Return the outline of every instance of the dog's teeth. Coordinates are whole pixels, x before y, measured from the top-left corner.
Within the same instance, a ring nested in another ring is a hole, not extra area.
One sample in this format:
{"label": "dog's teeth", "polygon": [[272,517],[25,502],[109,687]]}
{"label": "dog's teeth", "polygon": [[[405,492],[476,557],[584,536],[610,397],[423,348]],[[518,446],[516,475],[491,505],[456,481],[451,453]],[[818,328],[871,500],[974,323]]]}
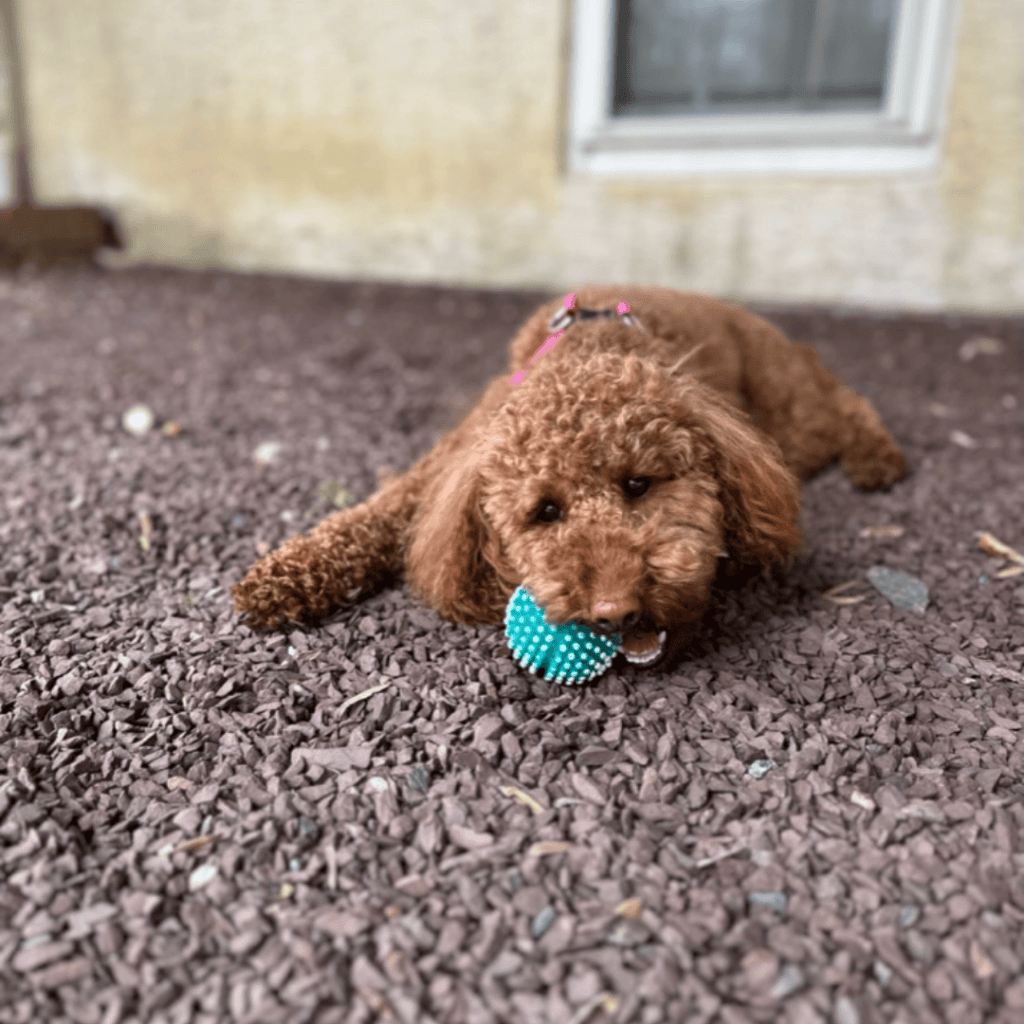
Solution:
{"label": "dog's teeth", "polygon": [[642,653],[637,653],[631,652],[620,646],[618,650],[623,654],[627,661],[631,664],[639,666],[644,666],[652,663],[658,659],[663,651],[668,632],[663,630],[658,632],[657,636],[658,644],[653,650]]}

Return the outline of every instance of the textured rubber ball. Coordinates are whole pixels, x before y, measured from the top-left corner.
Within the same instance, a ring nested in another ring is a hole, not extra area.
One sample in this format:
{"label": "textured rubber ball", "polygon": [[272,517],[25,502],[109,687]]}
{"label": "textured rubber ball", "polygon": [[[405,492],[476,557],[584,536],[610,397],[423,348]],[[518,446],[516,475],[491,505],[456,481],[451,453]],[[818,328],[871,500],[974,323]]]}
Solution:
{"label": "textured rubber ball", "polygon": [[506,608],[505,619],[507,642],[516,661],[530,672],[557,683],[579,684],[595,678],[608,668],[621,642],[620,635],[603,636],[578,623],[554,624],[545,623],[543,611],[524,587],[519,587],[513,594]]}

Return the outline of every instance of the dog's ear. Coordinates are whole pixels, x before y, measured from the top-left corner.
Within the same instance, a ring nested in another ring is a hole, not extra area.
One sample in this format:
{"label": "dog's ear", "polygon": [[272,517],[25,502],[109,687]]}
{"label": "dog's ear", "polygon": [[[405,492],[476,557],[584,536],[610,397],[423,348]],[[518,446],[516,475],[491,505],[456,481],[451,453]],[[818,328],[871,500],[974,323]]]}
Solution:
{"label": "dog's ear", "polygon": [[498,539],[481,511],[481,478],[476,454],[467,453],[456,460],[451,472],[437,478],[424,494],[421,506],[413,525],[405,561],[406,577],[414,593],[448,619],[469,624],[500,624],[503,620],[505,605],[514,587],[508,578],[508,568]]}
{"label": "dog's ear", "polygon": [[721,501],[725,511],[726,542],[731,558],[741,563],[764,566],[789,560],[800,549],[801,533],[798,523],[800,508],[800,489],[798,480],[784,463],[781,451],[774,441],[758,431],[747,417],[718,396],[704,395],[707,407],[703,424],[706,440],[712,449],[713,468],[721,489]]}

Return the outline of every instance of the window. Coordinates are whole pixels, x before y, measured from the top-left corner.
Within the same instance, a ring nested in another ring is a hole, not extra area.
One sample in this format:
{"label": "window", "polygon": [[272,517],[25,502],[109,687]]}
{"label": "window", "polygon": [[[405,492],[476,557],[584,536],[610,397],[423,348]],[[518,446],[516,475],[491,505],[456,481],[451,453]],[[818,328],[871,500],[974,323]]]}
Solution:
{"label": "window", "polygon": [[942,94],[950,64],[954,0],[576,0],[570,106],[570,157],[574,168],[601,173],[705,173],[717,171],[868,171],[905,170],[928,166],[937,156]]}

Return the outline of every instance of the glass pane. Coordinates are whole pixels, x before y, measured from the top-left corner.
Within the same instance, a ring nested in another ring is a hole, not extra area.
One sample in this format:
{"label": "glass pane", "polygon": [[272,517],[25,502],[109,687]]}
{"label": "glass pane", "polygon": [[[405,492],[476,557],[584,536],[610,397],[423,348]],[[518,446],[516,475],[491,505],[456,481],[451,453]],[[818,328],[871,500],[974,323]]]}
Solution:
{"label": "glass pane", "polygon": [[895,0],[832,0],[830,23],[823,34],[824,42],[821,77],[816,91],[820,106],[835,106],[879,109],[883,102],[888,63],[890,40],[895,18]]}
{"label": "glass pane", "polygon": [[895,0],[618,0],[616,24],[616,65],[611,111],[616,114],[677,114],[791,111],[814,109],[879,109],[883,99]]}

